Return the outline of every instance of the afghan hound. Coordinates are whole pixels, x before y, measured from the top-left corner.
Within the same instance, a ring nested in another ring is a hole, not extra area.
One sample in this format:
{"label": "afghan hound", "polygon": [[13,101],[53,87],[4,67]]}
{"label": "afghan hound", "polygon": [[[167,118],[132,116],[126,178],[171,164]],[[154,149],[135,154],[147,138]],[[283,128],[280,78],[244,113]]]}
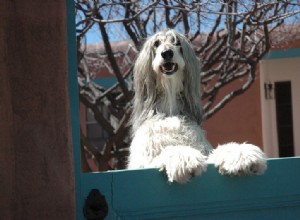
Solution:
{"label": "afghan hound", "polygon": [[206,171],[207,163],[214,163],[221,174],[234,175],[241,175],[262,174],[267,166],[265,154],[258,147],[248,144],[229,143],[221,146],[214,150],[206,139],[205,134],[201,127],[203,116],[201,109],[200,82],[200,69],[198,61],[190,43],[183,35],[173,30],[167,30],[158,33],[148,39],[139,54],[134,67],[133,80],[135,92],[131,121],[132,129],[132,139],[128,164],[128,169],[145,168],[157,168],[161,171],[165,171],[169,182],[185,183],[189,181],[192,176],[199,175]]}

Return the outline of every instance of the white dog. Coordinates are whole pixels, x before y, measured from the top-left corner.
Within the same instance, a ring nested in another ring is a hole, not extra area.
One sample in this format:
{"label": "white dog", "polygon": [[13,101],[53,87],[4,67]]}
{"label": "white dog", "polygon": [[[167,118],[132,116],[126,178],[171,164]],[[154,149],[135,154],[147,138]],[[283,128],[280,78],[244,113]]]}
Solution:
{"label": "white dog", "polygon": [[202,116],[200,98],[200,71],[198,62],[194,52],[187,39],[182,35],[173,30],[168,30],[156,34],[146,41],[136,61],[134,69],[134,79],[135,95],[131,121],[133,132],[133,139],[131,144],[128,169],[143,168],[157,168],[166,172],[169,182],[185,183],[193,176],[206,171],[207,163],[214,163],[221,174],[236,175],[262,174],[266,168],[266,157],[259,147],[249,144],[243,144],[231,143],[219,146],[216,150],[212,149],[205,137],[205,133],[201,128]]}

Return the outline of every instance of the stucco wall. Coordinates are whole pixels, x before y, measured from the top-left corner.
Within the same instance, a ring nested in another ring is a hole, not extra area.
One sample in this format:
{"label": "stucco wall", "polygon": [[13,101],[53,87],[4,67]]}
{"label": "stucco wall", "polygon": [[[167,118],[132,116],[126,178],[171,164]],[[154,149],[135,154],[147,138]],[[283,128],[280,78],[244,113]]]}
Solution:
{"label": "stucco wall", "polygon": [[[223,108],[218,112],[206,121],[204,123],[204,128],[206,131],[208,139],[215,148],[218,144],[223,144],[229,142],[235,141],[236,142],[246,142],[254,144],[258,146],[262,147],[262,126],[261,117],[260,94],[260,86],[258,74],[254,82],[251,86],[245,93],[241,95],[236,97]],[[226,91],[232,91],[233,88],[228,87]]]}
{"label": "stucco wall", "polygon": [[50,0],[40,1],[26,0],[28,1],[2,1],[0,7],[0,119],[0,218],[7,220],[13,219],[20,220],[47,219],[56,220],[74,219],[75,209],[74,201],[73,160],[69,120],[67,66],[66,39],[66,14],[65,1],[54,1]]}

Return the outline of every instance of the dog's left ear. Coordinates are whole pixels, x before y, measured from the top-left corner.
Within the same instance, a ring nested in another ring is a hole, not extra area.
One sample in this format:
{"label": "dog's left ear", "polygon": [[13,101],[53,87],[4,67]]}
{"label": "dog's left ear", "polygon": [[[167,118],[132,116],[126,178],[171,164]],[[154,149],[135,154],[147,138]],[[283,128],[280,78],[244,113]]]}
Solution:
{"label": "dog's left ear", "polygon": [[188,39],[186,39],[183,35],[179,34],[177,36],[180,41],[182,49],[182,53],[184,61],[185,61],[184,80],[184,96],[186,104],[188,108],[187,110],[196,121],[200,124],[202,121],[201,97],[200,90],[200,64],[192,47],[191,44]]}

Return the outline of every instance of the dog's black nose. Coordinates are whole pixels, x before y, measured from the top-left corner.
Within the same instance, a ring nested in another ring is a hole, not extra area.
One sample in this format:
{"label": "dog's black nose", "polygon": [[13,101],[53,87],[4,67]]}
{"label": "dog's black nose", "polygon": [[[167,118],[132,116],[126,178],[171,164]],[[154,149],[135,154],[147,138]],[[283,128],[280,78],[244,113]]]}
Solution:
{"label": "dog's black nose", "polygon": [[174,54],[172,50],[170,49],[166,49],[168,50],[165,50],[161,52],[161,56],[165,59],[168,60],[172,59]]}

